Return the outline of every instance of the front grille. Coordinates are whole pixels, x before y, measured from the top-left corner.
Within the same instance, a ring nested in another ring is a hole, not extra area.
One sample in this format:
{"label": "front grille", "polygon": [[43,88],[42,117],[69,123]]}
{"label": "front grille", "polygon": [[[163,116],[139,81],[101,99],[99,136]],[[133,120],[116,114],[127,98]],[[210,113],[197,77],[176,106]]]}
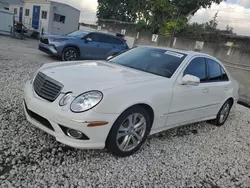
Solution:
{"label": "front grille", "polygon": [[49,42],[47,38],[42,38],[41,36],[40,41],[40,42],[45,44],[49,44]]}
{"label": "front grille", "polygon": [[31,118],[36,120],[37,121],[41,124],[45,126],[47,128],[53,131],[54,131],[54,129],[48,120],[35,113],[28,109],[26,104],[24,101],[26,111]]}
{"label": "front grille", "polygon": [[37,95],[44,99],[49,100],[47,101],[53,102],[58,96],[63,87],[63,85],[44,74],[40,72],[39,72],[36,77],[33,84],[33,87]]}

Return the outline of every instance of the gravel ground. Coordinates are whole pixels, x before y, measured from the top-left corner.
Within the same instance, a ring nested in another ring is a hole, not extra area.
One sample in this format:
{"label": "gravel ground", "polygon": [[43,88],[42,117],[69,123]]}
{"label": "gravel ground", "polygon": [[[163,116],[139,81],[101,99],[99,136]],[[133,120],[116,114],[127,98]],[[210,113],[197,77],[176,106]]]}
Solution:
{"label": "gravel ground", "polygon": [[107,187],[209,187],[213,188],[226,187],[250,187],[250,133],[249,129],[250,123],[250,109],[237,105],[231,114],[226,124],[222,127],[216,127],[204,122],[170,130],[160,134],[150,137],[142,149],[134,155],[126,158],[115,158],[104,150],[76,150],[56,142],[54,138],[35,128],[26,121],[22,107],[23,85],[31,74],[45,62],[54,61],[49,57],[42,54],[35,49],[37,41],[21,41],[0,37],[0,136],[0,187]]}

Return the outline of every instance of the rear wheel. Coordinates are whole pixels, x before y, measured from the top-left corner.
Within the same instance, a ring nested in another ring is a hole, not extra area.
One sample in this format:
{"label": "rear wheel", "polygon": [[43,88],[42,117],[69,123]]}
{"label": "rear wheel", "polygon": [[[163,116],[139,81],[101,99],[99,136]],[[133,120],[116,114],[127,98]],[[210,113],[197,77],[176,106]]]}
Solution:
{"label": "rear wheel", "polygon": [[72,47],[68,47],[64,49],[62,55],[62,60],[65,61],[73,61],[78,60],[79,56],[78,50],[76,48]]}
{"label": "rear wheel", "polygon": [[145,141],[150,131],[151,126],[150,123],[150,117],[147,111],[143,108],[139,106],[135,106],[127,110],[121,114],[114,124],[109,134],[106,144],[108,151],[117,156],[121,157],[125,157],[131,155],[137,151],[138,151]]}
{"label": "rear wheel", "polygon": [[217,115],[216,119],[209,121],[211,124],[217,125],[215,126],[220,126],[224,125],[224,124],[226,121],[229,115],[232,105],[233,105],[231,100],[227,100],[223,105],[219,111]]}

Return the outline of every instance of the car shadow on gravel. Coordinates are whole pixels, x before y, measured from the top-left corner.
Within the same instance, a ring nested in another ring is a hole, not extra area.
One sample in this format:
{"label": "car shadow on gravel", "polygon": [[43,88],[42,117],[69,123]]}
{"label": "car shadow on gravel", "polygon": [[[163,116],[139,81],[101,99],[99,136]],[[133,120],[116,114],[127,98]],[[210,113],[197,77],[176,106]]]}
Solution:
{"label": "car shadow on gravel", "polygon": [[[156,134],[149,137],[149,140],[157,138],[161,140],[164,140],[169,139],[175,137],[182,137],[192,135],[198,135],[201,133],[206,133],[218,128],[218,127],[205,121],[204,122],[200,122],[181,126],[170,129],[167,130]],[[234,111],[232,110],[229,116],[227,121],[231,121],[231,120],[235,119],[236,115]]]}
{"label": "car shadow on gravel", "polygon": [[[56,141],[54,137],[48,135],[46,135],[50,137],[52,142],[53,146],[48,148],[44,148],[40,150],[40,154],[44,157],[48,159],[52,157],[52,156],[59,159],[58,164],[62,164],[66,160],[60,156],[64,155],[69,157],[73,157],[77,155],[81,155],[82,156],[82,160],[85,160],[85,158],[100,158],[100,156],[107,155],[112,155],[108,153],[106,149],[100,150],[86,150],[76,149],[66,145],[60,143]],[[148,138],[146,144],[144,145],[150,146],[152,139],[166,140],[170,139],[174,137],[181,137],[200,134],[198,133],[201,132],[206,132],[207,127],[210,126],[212,127],[214,125],[209,125],[204,122],[193,124],[192,124],[176,128],[170,129],[160,133],[153,135]],[[143,147],[138,153],[144,152],[145,147]],[[215,128],[210,128],[211,130]]]}
{"label": "car shadow on gravel", "polygon": [[51,62],[54,62],[63,61],[59,58],[61,57],[58,57],[46,54],[41,53],[40,56],[44,59],[48,59],[53,61]]}
{"label": "car shadow on gravel", "polygon": [[151,139],[157,138],[161,140],[164,140],[169,139],[173,137],[182,137],[192,135],[196,135],[200,133],[200,132],[204,132],[208,130],[205,129],[208,129],[208,125],[211,126],[210,130],[214,129],[213,126],[213,125],[208,124],[205,122],[199,122],[201,123],[190,124],[174,128],[170,129],[167,130],[156,134],[149,137],[149,141]]}

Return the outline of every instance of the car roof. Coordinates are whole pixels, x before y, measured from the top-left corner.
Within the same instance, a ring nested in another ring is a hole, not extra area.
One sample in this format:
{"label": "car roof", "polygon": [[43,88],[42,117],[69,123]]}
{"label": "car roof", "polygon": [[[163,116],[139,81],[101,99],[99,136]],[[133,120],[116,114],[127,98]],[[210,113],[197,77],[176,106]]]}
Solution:
{"label": "car roof", "polygon": [[204,56],[209,58],[216,59],[216,58],[208,54],[203,53],[194,51],[190,51],[177,49],[165,47],[152,46],[142,45],[136,45],[139,47],[145,47],[154,49],[158,49],[169,50],[175,52],[184,54],[190,56]]}
{"label": "car roof", "polygon": [[108,36],[119,39],[119,40],[124,41],[124,39],[120,37],[114,36],[114,35],[101,32],[92,31],[89,33],[94,33]]}

